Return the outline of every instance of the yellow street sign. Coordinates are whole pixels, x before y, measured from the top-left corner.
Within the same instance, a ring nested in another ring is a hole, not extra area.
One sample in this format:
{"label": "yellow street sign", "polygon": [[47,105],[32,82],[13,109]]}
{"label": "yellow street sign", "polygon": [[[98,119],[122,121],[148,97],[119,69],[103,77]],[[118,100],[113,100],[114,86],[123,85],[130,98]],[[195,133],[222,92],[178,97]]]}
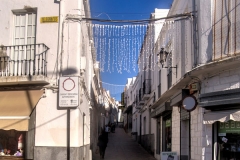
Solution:
{"label": "yellow street sign", "polygon": [[41,17],[40,19],[40,23],[57,23],[58,21],[58,16],[53,16],[51,17]]}

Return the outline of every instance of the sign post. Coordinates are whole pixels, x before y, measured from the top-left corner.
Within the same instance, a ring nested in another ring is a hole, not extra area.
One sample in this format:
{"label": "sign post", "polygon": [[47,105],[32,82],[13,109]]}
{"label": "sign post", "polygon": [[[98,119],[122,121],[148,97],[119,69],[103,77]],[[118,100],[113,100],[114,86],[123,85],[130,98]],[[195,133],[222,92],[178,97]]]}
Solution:
{"label": "sign post", "polygon": [[67,111],[67,160],[70,160],[70,109],[74,109],[74,108],[78,107],[79,103],[79,78],[77,77],[60,77],[59,82],[58,102],[58,105],[60,109],[66,109]]}

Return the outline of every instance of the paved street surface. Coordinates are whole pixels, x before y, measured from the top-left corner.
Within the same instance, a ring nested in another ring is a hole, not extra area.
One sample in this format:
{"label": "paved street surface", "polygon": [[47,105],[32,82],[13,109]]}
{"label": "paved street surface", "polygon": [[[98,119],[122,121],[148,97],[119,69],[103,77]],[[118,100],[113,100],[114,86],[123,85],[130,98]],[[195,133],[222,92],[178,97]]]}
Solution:
{"label": "paved street surface", "polygon": [[[123,128],[116,128],[115,133],[110,133],[109,136],[109,140],[108,145],[106,149],[104,160],[157,160],[145,150],[135,141],[128,135],[125,132]],[[100,160],[100,155],[98,154],[94,154],[93,156],[93,160]]]}

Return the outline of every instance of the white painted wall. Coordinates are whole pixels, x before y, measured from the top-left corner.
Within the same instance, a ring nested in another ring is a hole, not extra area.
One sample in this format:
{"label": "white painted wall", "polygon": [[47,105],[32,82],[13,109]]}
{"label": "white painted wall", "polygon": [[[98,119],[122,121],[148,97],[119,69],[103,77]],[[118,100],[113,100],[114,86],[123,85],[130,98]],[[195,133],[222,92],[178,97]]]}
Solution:
{"label": "white painted wall", "polygon": [[[66,14],[85,14],[80,12],[80,10],[84,10],[82,1],[73,1],[61,0],[61,13],[59,14],[59,3],[53,3],[56,1],[40,0],[42,1],[16,0],[5,0],[1,1],[0,10],[0,21],[1,19],[0,30],[2,34],[0,38],[0,44],[8,46],[13,44],[13,15],[12,10],[22,9],[26,6],[37,8],[37,16],[36,43],[44,43],[50,48],[48,52],[48,78],[50,85],[57,86],[59,76],[56,76],[56,71],[60,69],[60,65],[56,67],[56,62],[61,63],[63,70],[71,68],[75,68],[77,72],[70,76],[80,76],[80,60],[81,56],[86,56],[88,61],[86,68],[87,68],[86,73],[84,76],[84,80],[89,93],[90,93],[90,87],[93,75],[93,64],[89,42],[89,36],[85,25],[77,22],[73,23],[64,20],[64,25],[55,23],[40,23],[40,17],[59,16],[59,21],[61,23],[66,16]],[[46,89],[46,98],[41,98],[36,108],[36,125],[35,146],[66,146],[66,110],[57,110],[57,92],[54,92],[50,89]],[[71,111],[71,119],[70,126],[71,139],[70,146],[75,147],[82,146],[83,144],[89,144],[90,140],[90,126],[89,103],[84,94],[82,89],[80,89],[79,93],[83,94],[82,102],[77,109]],[[83,125],[83,113],[85,113],[85,122]],[[62,54],[62,58],[57,59],[57,55],[59,55]],[[83,49],[82,44],[85,43],[85,48]],[[60,38],[58,34],[60,28]]]}

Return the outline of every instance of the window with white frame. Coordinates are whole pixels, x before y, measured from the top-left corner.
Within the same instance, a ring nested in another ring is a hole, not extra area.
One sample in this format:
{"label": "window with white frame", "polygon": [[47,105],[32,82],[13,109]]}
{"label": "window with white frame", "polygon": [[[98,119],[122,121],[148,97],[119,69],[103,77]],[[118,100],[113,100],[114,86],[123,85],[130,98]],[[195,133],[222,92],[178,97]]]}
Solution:
{"label": "window with white frame", "polygon": [[[18,13],[13,12],[14,14],[14,30],[13,45],[22,45],[16,48],[15,49],[15,53],[12,58],[15,59],[18,57],[17,59],[20,60],[24,60],[22,59],[29,60],[34,58],[34,54],[35,46],[34,46],[36,38],[36,13],[34,12],[22,12]],[[18,56],[21,55],[21,57]]]}
{"label": "window with white frame", "polygon": [[17,14],[18,13],[14,14],[14,45],[18,45],[33,44],[35,43],[35,39],[36,25],[36,13],[21,13]]}

